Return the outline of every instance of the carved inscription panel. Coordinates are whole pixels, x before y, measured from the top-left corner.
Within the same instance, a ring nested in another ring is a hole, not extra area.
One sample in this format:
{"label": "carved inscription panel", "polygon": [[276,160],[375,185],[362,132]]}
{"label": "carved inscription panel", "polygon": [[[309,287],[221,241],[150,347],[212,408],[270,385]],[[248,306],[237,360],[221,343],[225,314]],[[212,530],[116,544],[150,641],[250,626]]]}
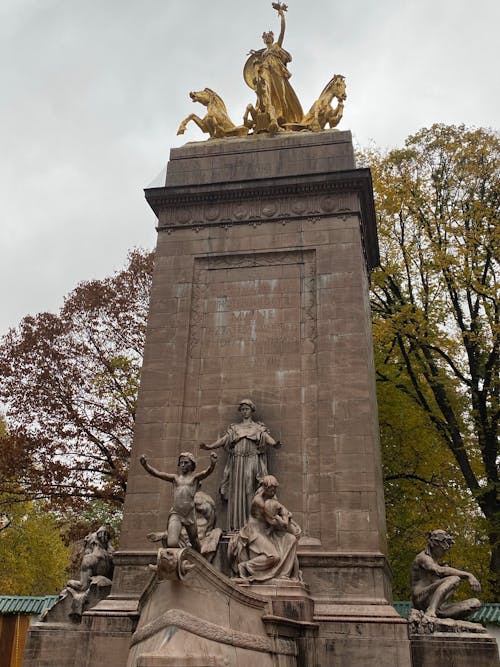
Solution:
{"label": "carved inscription panel", "polygon": [[205,356],[210,348],[209,356],[238,357],[247,366],[256,364],[268,368],[265,357],[270,355],[279,359],[280,355],[296,356],[295,363],[300,370],[300,355],[304,350],[304,343],[309,342],[309,353],[313,349],[316,332],[314,251],[289,251],[212,257],[195,260],[194,290],[191,317],[190,344],[190,356],[200,358]]}

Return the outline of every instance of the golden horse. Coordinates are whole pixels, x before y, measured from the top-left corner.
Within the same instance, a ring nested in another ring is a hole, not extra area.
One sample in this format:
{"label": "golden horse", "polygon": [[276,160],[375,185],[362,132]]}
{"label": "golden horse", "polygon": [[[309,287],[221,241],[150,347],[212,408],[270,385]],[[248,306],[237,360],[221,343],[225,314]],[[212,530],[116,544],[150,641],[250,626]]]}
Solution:
{"label": "golden horse", "polygon": [[202,131],[209,134],[211,138],[218,138],[240,136],[244,136],[248,134],[248,128],[244,126],[236,126],[230,119],[224,102],[219,95],[209,88],[205,88],[204,90],[191,92],[189,94],[193,102],[197,102],[207,107],[207,113],[202,119],[195,114],[191,114],[183,120],[178,129],[177,135],[184,134],[187,124],[191,121],[195,122]]}
{"label": "golden horse", "polygon": [[[304,128],[314,131],[319,131],[324,129],[327,124],[332,128],[336,127],[342,118],[345,98],[347,98],[346,91],[345,77],[336,73],[322,91],[319,98],[314,103],[308,113],[304,116],[299,125]],[[337,98],[338,103],[335,109],[331,106],[333,98]]]}

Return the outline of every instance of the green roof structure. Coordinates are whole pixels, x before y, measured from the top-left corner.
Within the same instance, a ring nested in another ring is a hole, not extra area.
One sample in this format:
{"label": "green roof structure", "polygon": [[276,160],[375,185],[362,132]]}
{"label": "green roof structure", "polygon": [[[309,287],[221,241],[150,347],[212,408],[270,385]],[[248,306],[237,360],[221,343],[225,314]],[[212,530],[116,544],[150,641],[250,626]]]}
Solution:
{"label": "green roof structure", "polygon": [[0,595],[0,615],[14,615],[21,614],[38,615],[55,604],[59,598],[59,595],[37,596],[4,596]]}

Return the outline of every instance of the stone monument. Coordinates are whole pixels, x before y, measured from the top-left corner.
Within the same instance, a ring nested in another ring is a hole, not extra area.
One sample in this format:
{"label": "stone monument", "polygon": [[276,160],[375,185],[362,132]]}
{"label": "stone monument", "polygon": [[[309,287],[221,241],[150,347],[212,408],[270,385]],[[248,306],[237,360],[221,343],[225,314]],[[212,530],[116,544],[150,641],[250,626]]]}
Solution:
{"label": "stone monument", "polygon": [[[343,114],[346,86],[344,76],[334,75],[305,115],[290,82],[290,53],[284,49],[286,4],[272,3],[281,21],[279,38],[264,32],[264,48],[251,53],[244,67],[244,79],[257,96],[239,125],[231,120],[222,98],[209,87],[189,95],[207,108],[204,118],[191,114],[179,126],[181,134],[193,120],[211,139],[171,150],[165,186],[146,190],[146,198],[158,218],[158,237],[149,319],[123,523],[111,594],[83,615],[79,630],[38,624],[31,631],[24,667],[98,667],[205,667],[211,666],[261,667],[411,667],[407,622],[393,610],[385,540],[385,522],[368,291],[369,272],[379,261],[370,172],[356,167],[350,132],[335,130]],[[191,482],[183,487],[190,500],[179,512],[177,491],[160,470],[173,470],[188,450],[221,449],[221,465],[203,479],[203,493],[215,501],[219,528],[225,528],[212,565],[196,549],[195,530],[187,532],[194,548],[184,547],[176,529],[188,526],[199,485],[185,466]],[[157,535],[163,546],[157,551],[146,535]],[[280,501],[275,496],[279,478]]]}

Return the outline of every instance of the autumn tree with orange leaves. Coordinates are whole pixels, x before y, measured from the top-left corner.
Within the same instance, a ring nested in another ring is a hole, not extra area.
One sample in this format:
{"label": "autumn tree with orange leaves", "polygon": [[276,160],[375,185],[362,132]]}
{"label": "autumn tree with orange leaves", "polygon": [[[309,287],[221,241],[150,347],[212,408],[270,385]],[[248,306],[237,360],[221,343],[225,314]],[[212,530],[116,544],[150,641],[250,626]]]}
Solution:
{"label": "autumn tree with orange leaves", "polygon": [[26,317],[5,336],[0,346],[0,399],[5,405],[9,432],[0,465],[0,491],[23,500],[49,499],[54,506],[69,506],[87,499],[103,499],[119,505],[124,499],[147,317],[153,262],[153,253],[135,250],[129,254],[127,267],[108,278],[81,283],[68,296],[58,314],[46,313]]}

